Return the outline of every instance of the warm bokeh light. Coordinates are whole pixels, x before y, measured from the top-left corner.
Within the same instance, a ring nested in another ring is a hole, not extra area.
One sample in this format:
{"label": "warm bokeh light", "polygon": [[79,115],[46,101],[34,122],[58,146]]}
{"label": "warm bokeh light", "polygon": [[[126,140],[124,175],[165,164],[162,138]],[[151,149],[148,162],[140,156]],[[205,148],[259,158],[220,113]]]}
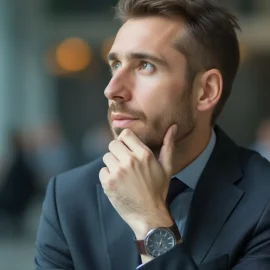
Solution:
{"label": "warm bokeh light", "polygon": [[113,44],[115,37],[110,37],[104,41],[101,48],[101,56],[103,60],[107,63],[107,56]]}
{"label": "warm bokeh light", "polygon": [[91,55],[92,57],[91,49],[87,42],[79,38],[68,38],[60,43],[56,49],[56,60],[58,65],[64,70],[70,72],[76,72],[84,70],[90,63],[91,61]]}

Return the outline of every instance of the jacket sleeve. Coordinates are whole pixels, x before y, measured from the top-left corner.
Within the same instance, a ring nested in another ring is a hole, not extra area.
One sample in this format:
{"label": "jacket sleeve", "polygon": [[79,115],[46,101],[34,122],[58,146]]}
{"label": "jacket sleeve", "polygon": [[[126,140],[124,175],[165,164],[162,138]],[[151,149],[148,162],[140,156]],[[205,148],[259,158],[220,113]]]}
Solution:
{"label": "jacket sleeve", "polygon": [[55,178],[50,181],[48,185],[45,199],[43,205],[42,209],[42,213],[38,230],[36,244],[36,255],[35,260],[36,270],[43,270],[47,269],[54,270],[58,270],[62,269],[69,270],[74,269],[70,252],[64,235],[62,231],[61,226],[58,215],[56,196],[56,180]]}
{"label": "jacket sleeve", "polygon": [[239,252],[239,258],[234,263],[228,261],[228,255],[225,255],[212,261],[197,265],[195,263],[184,244],[180,244],[165,254],[137,268],[139,270],[223,270],[227,269],[236,270],[252,270],[256,269],[265,270],[270,270],[270,203],[268,202],[255,229],[246,243],[244,249]]}
{"label": "jacket sleeve", "polygon": [[270,269],[270,200],[269,200],[253,233],[245,248],[243,257],[240,257],[237,263],[232,270],[254,270],[252,269],[266,270]]}
{"label": "jacket sleeve", "polygon": [[162,256],[158,257],[147,263],[138,267],[137,270],[227,270],[228,264],[228,256],[226,255],[220,257],[215,260],[200,265],[196,265],[196,264],[191,256],[187,250],[184,244],[180,244]]}
{"label": "jacket sleeve", "polygon": [[154,259],[147,263],[138,267],[137,270],[168,270],[166,269],[175,270],[195,270],[199,269],[192,258],[186,250],[184,245],[183,243],[178,245],[171,250],[167,252],[163,255]]}

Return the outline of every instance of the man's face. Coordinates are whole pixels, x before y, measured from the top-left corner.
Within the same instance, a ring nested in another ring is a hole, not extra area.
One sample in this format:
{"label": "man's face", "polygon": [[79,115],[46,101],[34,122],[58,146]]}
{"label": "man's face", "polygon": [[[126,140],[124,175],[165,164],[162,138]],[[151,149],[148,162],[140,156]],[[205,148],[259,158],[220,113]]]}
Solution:
{"label": "man's face", "polygon": [[194,112],[195,107],[192,100],[192,91],[191,87],[186,80],[186,62],[185,58],[177,49],[173,47],[173,43],[184,31],[184,24],[181,28],[181,22],[158,17],[143,18],[128,20],[119,31],[108,57],[110,66],[112,71],[112,78],[105,90],[105,95],[109,102],[108,119],[115,138],[126,128],[131,129],[140,139],[145,144],[154,152],[158,151],[162,145],[164,136],[168,129],[173,124],[178,124],[178,131],[177,140],[181,141],[193,131],[195,125]]}

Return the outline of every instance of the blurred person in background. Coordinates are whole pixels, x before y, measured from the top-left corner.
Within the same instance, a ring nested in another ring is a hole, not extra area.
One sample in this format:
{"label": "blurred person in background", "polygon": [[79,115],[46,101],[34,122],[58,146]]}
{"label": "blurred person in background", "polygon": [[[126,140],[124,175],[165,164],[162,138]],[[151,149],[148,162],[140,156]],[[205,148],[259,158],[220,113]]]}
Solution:
{"label": "blurred person in background", "polygon": [[253,269],[270,269],[270,164],[258,154],[238,146],[215,124],[230,94],[239,64],[239,45],[236,32],[239,27],[236,18],[216,1],[208,0],[121,0],[116,12],[123,22],[108,56],[112,77],[104,93],[109,102],[108,118],[114,137],[105,155],[91,163],[53,178],[49,183],[44,203],[36,242],[37,252],[35,261],[37,269],[76,269],[80,270],[99,269],[182,270],[205,269],[209,270],[226,269],[242,270]]}
{"label": "blurred person in background", "polygon": [[270,119],[264,119],[260,124],[256,133],[256,138],[254,143],[251,147],[251,148],[259,153],[265,158],[269,161],[270,161]]}
{"label": "blurred person in background", "polygon": [[32,135],[33,139],[34,149],[29,157],[37,175],[39,179],[39,183],[41,190],[44,190],[47,185],[49,179],[54,176],[71,168],[72,160],[72,153],[71,148],[68,142],[64,136],[60,124],[56,121],[52,121],[47,124],[34,131]]}
{"label": "blurred person in background", "polygon": [[23,134],[20,132],[13,132],[10,137],[12,149],[13,153],[7,169],[4,174],[2,183],[0,186],[0,223],[4,224],[14,232],[21,233],[23,228],[24,216],[29,205],[36,193],[36,176],[33,169],[28,161],[26,152],[27,152],[25,140]]}

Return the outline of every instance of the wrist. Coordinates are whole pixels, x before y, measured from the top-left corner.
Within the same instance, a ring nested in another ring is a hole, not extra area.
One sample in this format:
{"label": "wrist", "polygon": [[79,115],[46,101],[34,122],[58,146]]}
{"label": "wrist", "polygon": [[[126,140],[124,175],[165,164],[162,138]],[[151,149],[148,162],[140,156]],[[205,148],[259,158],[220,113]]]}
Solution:
{"label": "wrist", "polygon": [[149,219],[143,219],[139,221],[138,220],[138,224],[134,230],[133,230],[135,234],[136,239],[140,240],[145,238],[149,231],[156,228],[163,227],[167,228],[171,227],[174,223],[174,222],[170,214],[168,212],[166,213],[165,213],[154,216],[149,217]]}

